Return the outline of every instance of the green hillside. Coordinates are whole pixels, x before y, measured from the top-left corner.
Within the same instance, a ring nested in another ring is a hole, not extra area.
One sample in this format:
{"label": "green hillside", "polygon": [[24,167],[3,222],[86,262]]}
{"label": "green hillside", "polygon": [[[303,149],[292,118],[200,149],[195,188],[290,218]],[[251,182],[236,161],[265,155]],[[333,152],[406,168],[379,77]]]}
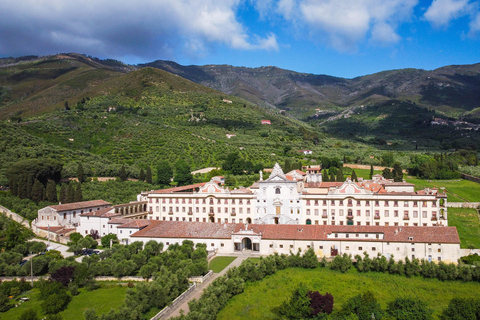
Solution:
{"label": "green hillside", "polygon": [[[271,165],[280,158],[285,157],[285,146],[289,146],[289,150],[313,148],[320,140],[320,136],[308,125],[280,114],[268,111],[236,97],[231,97],[164,71],[152,68],[145,68],[125,73],[103,69],[91,70],[85,73],[93,77],[97,73],[116,73],[109,78],[97,79],[97,85],[85,85],[75,98],[69,99],[62,89],[71,86],[79,87],[83,82],[73,75],[74,70],[64,70],[63,75],[70,74],[69,79],[60,79],[60,65],[56,66],[57,73],[44,71],[40,66],[53,66],[56,62],[52,60],[23,63],[21,73],[37,75],[18,82],[18,86],[10,86],[12,93],[10,101],[3,106],[2,115],[9,118],[1,127],[1,177],[5,180],[5,173],[9,165],[22,158],[52,157],[64,161],[64,176],[74,176],[77,163],[83,163],[89,175],[116,175],[121,165],[125,164],[130,177],[137,176],[140,168],[156,165],[161,159],[173,163],[180,159],[186,160],[193,169],[208,166],[219,166],[227,154],[238,151],[244,159]],[[30,107],[33,101],[40,101],[38,97],[46,93],[40,90],[33,93],[25,104],[19,96],[20,89],[29,86],[23,83],[35,83],[57,93],[59,103],[43,101],[36,107]],[[271,121],[271,125],[261,125],[263,119]],[[43,71],[48,75],[43,79],[39,76]],[[65,109],[65,98],[70,106]],[[16,116],[7,115],[15,110]],[[236,134],[229,139],[226,134]],[[66,61],[57,62],[62,66]]]}

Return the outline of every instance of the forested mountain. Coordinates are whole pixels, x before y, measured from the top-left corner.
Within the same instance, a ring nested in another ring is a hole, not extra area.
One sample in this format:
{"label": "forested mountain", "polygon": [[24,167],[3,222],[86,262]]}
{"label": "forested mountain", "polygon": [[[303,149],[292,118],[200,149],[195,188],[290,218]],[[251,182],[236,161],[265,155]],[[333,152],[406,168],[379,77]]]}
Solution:
{"label": "forested mountain", "polygon": [[[62,173],[64,177],[75,176],[78,163],[82,163],[88,176],[117,176],[122,165],[125,165],[129,177],[138,177],[141,168],[152,167],[165,160],[172,164],[181,159],[186,161],[192,169],[221,164],[227,154],[238,151],[240,157],[255,163],[272,164],[291,150],[312,148],[320,142],[320,135],[308,125],[284,115],[264,109],[242,99],[229,96],[159,69],[146,67],[128,72],[107,66],[90,58],[77,59],[75,55],[59,55],[38,59],[7,63],[0,67],[0,83],[4,93],[0,114],[4,120],[0,129],[0,185],[6,183],[5,174],[12,164],[23,158],[51,158],[61,160],[64,164]],[[271,125],[262,125],[262,120],[270,120]]]}
{"label": "forested mountain", "polygon": [[229,94],[235,95],[258,104],[262,103],[274,108],[287,110],[299,118],[304,119],[315,114],[316,109],[338,111],[343,108],[358,105],[374,104],[384,101],[394,99],[404,101],[409,100],[419,105],[433,109],[448,116],[457,116],[480,106],[480,64],[455,66],[447,66],[431,71],[415,69],[405,69],[386,71],[350,79],[338,78],[330,76],[299,73],[274,67],[247,68],[225,65],[183,66],[174,62],[158,60],[144,65],[159,68],[178,75],[190,80]]}
{"label": "forested mountain", "polygon": [[[272,165],[287,158],[296,158],[311,163],[323,156],[348,158],[352,161],[367,163],[376,162],[384,151],[442,151],[467,148],[477,150],[480,143],[478,127],[472,124],[458,125],[445,115],[458,116],[473,122],[478,120],[479,65],[446,67],[432,71],[410,70],[389,71],[353,79],[344,79],[320,75],[302,74],[273,67],[251,69],[226,66],[181,66],[171,62],[157,61],[147,66],[129,66],[114,60],[104,60],[77,54],[61,54],[45,57],[1,58],[0,64],[0,185],[5,183],[7,169],[18,160],[28,158],[51,158],[63,161],[63,176],[75,176],[78,163],[83,162],[87,176],[116,176],[124,164],[129,177],[138,177],[140,169],[153,168],[161,161],[173,163],[183,158],[192,169],[221,165],[228,154],[238,152],[238,156],[255,164]],[[433,125],[432,120],[442,116],[442,125]],[[313,150],[314,156],[304,156],[303,149]],[[269,120],[271,124],[262,124],[262,120]]]}

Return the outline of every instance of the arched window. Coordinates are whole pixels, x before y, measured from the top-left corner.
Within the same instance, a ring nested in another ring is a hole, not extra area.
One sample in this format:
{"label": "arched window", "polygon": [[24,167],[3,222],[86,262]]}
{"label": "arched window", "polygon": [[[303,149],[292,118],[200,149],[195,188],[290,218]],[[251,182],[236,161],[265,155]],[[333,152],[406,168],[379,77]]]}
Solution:
{"label": "arched window", "polygon": [[281,191],[279,187],[278,186],[275,190],[275,194],[281,194]]}
{"label": "arched window", "polygon": [[306,225],[311,225],[312,224],[310,219],[307,219],[306,221]]}

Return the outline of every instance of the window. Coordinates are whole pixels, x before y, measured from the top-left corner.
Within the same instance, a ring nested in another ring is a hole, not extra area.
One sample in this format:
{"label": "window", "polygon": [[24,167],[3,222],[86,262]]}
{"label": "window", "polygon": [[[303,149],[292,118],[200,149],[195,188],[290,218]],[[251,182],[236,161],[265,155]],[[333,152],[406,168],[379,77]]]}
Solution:
{"label": "window", "polygon": [[211,243],[212,248],[214,245],[214,243]]}
{"label": "window", "polygon": [[413,246],[411,249],[412,252],[415,252],[415,248]]}
{"label": "window", "polygon": [[335,200],[331,200],[331,205],[335,205]]}
{"label": "window", "polygon": [[398,217],[398,210],[394,210],[394,217]]}
{"label": "window", "polygon": [[283,248],[283,244],[280,244],[279,247],[282,248]]}
{"label": "window", "polygon": [[349,246],[347,246],[346,245],[345,250],[349,250]]}
{"label": "window", "polygon": [[310,200],[307,200],[306,203],[308,205],[310,205]]}
{"label": "window", "polygon": [[369,217],[370,217],[370,210],[366,210],[366,216]]}
{"label": "window", "polygon": [[389,211],[387,210],[386,209],[384,213],[385,217],[389,217]]}
{"label": "window", "polygon": [[224,243],[221,243],[221,247],[224,247]]}
{"label": "window", "polygon": [[344,215],[344,213],[343,209],[340,209],[339,211],[339,215],[342,216]]}
{"label": "window", "polygon": [[413,218],[418,218],[418,211],[413,211]]}
{"label": "window", "polygon": [[280,188],[277,187],[275,190],[275,194],[281,194],[281,192]]}
{"label": "window", "polygon": [[366,206],[370,206],[370,201],[368,200],[366,200]]}
{"label": "window", "polygon": [[363,247],[358,247],[358,250],[361,251],[363,250]]}
{"label": "window", "polygon": [[361,201],[357,200],[357,206],[361,206]]}
{"label": "window", "polygon": [[319,215],[319,211],[320,210],[316,209],[315,208],[314,213],[317,217]]}
{"label": "window", "polygon": [[422,218],[427,218],[427,211],[422,211]]}
{"label": "window", "polygon": [[441,249],[442,248],[438,248],[438,252],[441,253],[442,252]]}
{"label": "window", "polygon": [[338,234],[336,232],[335,237],[336,238],[338,238]]}
{"label": "window", "polygon": [[372,251],[376,251],[376,247],[372,247]]}
{"label": "window", "polygon": [[289,245],[291,246],[289,247],[293,249],[294,246],[293,245]]}
{"label": "window", "polygon": [[361,210],[357,210],[357,216],[361,216]]}
{"label": "window", "polygon": [[405,201],[404,203],[404,207],[409,207],[409,205],[408,201]]}
{"label": "window", "polygon": [[375,206],[379,206],[379,201],[375,201]]}
{"label": "window", "polygon": [[389,206],[389,201],[385,201],[385,202],[384,206],[387,207]]}
{"label": "window", "polygon": [[343,199],[342,201],[341,199],[339,203],[342,207],[344,204]]}
{"label": "window", "polygon": [[319,246],[319,249],[323,249],[323,246]]}
{"label": "window", "polygon": [[310,215],[310,209],[307,209],[306,212],[307,215]]}

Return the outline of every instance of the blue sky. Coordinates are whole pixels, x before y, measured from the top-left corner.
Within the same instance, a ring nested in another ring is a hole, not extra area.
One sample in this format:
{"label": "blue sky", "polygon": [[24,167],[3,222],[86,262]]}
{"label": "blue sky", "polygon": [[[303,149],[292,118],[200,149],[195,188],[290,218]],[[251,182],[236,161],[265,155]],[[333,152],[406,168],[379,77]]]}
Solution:
{"label": "blue sky", "polygon": [[159,59],[172,60],[184,65],[227,64],[238,66],[257,67],[271,65],[300,72],[322,74],[350,78],[390,69],[417,68],[429,70],[452,64],[471,64],[480,62],[480,0],[299,0],[120,0],[76,0],[1,0],[0,5],[0,56],[43,55],[67,52],[76,52],[104,58],[111,58],[132,64],[148,62]]}

